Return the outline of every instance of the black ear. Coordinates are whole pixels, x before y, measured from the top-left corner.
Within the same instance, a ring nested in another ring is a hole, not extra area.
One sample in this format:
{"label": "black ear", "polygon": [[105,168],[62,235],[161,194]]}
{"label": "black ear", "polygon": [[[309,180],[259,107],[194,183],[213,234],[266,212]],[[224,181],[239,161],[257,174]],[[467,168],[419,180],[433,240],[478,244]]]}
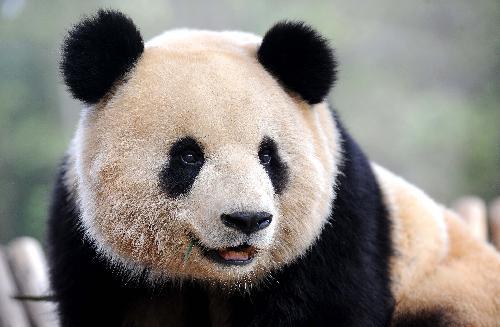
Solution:
{"label": "black ear", "polygon": [[130,18],[117,11],[105,10],[99,10],[96,15],[84,19],[70,30],[62,46],[62,56],[60,67],[65,82],[74,97],[88,104],[95,104],[110,90],[115,82],[126,74],[133,66],[144,50],[144,44],[140,33]]}
{"label": "black ear", "polygon": [[323,101],[336,79],[336,61],[332,49],[328,46],[328,41],[309,26],[301,22],[282,21],[273,26],[265,35],[258,51],[258,61],[288,89],[299,94],[308,104],[316,104]]}

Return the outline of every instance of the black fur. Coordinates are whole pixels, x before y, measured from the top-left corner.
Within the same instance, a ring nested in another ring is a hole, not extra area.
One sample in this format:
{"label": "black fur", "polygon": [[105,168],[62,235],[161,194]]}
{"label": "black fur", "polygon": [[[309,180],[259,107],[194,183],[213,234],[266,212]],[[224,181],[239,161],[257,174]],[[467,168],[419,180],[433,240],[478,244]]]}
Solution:
{"label": "black fur", "polygon": [[[389,259],[391,254],[390,231],[388,215],[382,201],[382,197],[369,163],[356,144],[339,124],[343,142],[343,151],[346,159],[341,168],[338,183],[337,195],[331,216],[320,237],[307,254],[288,266],[273,274],[273,278],[264,286],[254,289],[248,294],[226,295],[232,326],[383,326],[389,324],[393,308],[393,301],[389,288]],[[172,306],[172,299],[176,299],[182,308],[180,316],[184,326],[210,326],[208,307],[209,295],[202,286],[186,281],[181,287],[167,283],[156,290],[150,290],[141,280],[131,283],[120,277],[104,260],[100,259],[92,245],[86,240],[80,228],[77,205],[62,183],[63,166],[55,190],[49,225],[49,260],[51,268],[51,281],[59,305],[63,326],[140,326],[138,320],[149,315],[162,322],[172,320],[164,315]],[[157,312],[146,314],[141,308],[150,308],[156,305],[162,309]]]}
{"label": "black fur", "polygon": [[[171,148],[169,154],[169,160],[160,173],[160,186],[167,195],[173,198],[188,193],[192,186],[204,163],[203,150],[196,140],[190,137],[185,137],[174,143]],[[197,158],[197,162],[193,164],[186,164],[182,159],[182,155],[187,151],[192,152]]]}
{"label": "black fur", "polygon": [[95,104],[111,90],[115,82],[124,77],[127,72],[131,69],[142,53],[144,48],[143,40],[140,33],[130,18],[119,12],[108,10],[100,10],[96,15],[83,20],[71,29],[62,46],[62,56],[60,67],[65,82],[74,97],[88,104]]}
{"label": "black fur", "polygon": [[315,104],[324,100],[333,84],[336,78],[336,61],[332,49],[328,46],[328,41],[309,26],[301,22],[292,22],[284,21],[276,24],[266,33],[258,52],[258,61],[288,89],[298,94],[310,104]]}
{"label": "black fur", "polygon": [[276,194],[281,194],[285,188],[288,183],[289,176],[287,164],[283,161],[279,155],[277,146],[275,142],[270,137],[265,137],[259,146],[259,158],[264,151],[269,154],[271,158],[269,164],[263,165],[273,185]]}
{"label": "black fur", "polygon": [[444,308],[435,308],[431,310],[421,310],[416,312],[403,314],[396,317],[391,325],[393,327],[448,327],[459,326],[463,325],[459,323],[454,319],[455,315],[451,311]]}

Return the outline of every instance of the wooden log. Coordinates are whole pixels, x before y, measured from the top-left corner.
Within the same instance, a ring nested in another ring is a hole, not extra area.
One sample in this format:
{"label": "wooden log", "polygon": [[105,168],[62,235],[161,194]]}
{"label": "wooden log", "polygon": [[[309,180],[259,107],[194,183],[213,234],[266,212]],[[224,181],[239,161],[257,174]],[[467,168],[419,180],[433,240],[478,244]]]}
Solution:
{"label": "wooden log", "polygon": [[[7,254],[10,266],[16,280],[20,296],[31,297],[45,297],[50,295],[50,286],[48,276],[48,268],[45,256],[39,242],[32,238],[26,237],[20,237],[10,243],[7,250]],[[27,300],[21,300],[24,304],[30,320],[33,326],[40,327],[54,327],[58,325],[55,303],[49,301]]]}
{"label": "wooden log", "polygon": [[456,212],[463,218],[470,228],[469,229],[472,234],[477,238],[481,240],[486,241],[488,237],[487,220],[486,211],[486,207],[485,202],[481,199],[477,197],[473,196],[467,196],[461,198],[457,200],[453,207]]}
{"label": "wooden log", "polygon": [[500,251],[500,197],[499,197],[491,203],[490,208],[489,217],[490,215],[491,240],[498,250]]}
{"label": "wooden log", "polygon": [[17,292],[17,289],[7,261],[7,258],[4,252],[4,248],[0,247],[0,326],[5,327],[29,327],[29,321],[24,309],[22,303],[12,298]]}

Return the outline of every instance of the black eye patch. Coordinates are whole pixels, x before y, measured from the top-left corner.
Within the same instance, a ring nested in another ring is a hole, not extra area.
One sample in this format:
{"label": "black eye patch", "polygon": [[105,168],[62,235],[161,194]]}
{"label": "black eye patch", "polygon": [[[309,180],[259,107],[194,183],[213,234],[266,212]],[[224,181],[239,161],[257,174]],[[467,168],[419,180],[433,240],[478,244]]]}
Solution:
{"label": "black eye patch", "polygon": [[288,183],[289,177],[288,168],[285,162],[281,158],[278,153],[277,145],[275,141],[268,137],[264,137],[259,146],[259,150],[258,154],[260,162],[266,171],[271,181],[276,194],[281,194],[285,188]]}
{"label": "black eye patch", "polygon": [[169,160],[162,169],[160,173],[160,188],[170,197],[175,198],[188,193],[190,190],[205,161],[202,148],[194,138],[190,137],[184,137],[173,144],[169,152]]}

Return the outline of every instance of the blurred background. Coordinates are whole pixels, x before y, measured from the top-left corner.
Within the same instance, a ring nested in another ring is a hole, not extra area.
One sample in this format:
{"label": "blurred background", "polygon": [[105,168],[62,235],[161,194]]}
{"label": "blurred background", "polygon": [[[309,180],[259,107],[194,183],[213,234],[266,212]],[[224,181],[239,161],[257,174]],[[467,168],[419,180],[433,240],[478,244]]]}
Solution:
{"label": "blurred background", "polygon": [[284,18],[305,20],[331,39],[340,62],[339,80],[330,98],[353,135],[373,159],[419,186],[439,201],[449,204],[460,195],[473,194],[489,200],[500,194],[500,0],[357,1],[341,0],[319,1],[240,1],[236,0],[216,1],[155,0],[151,1],[68,1],[0,0],[0,244],[20,235],[28,235],[43,239],[51,187],[57,166],[74,131],[81,105],[69,97],[58,73],[59,47],[67,29],[83,16],[103,7],[120,9],[133,18],[146,40],[166,29],[181,27],[242,30],[262,34],[276,21]]}

